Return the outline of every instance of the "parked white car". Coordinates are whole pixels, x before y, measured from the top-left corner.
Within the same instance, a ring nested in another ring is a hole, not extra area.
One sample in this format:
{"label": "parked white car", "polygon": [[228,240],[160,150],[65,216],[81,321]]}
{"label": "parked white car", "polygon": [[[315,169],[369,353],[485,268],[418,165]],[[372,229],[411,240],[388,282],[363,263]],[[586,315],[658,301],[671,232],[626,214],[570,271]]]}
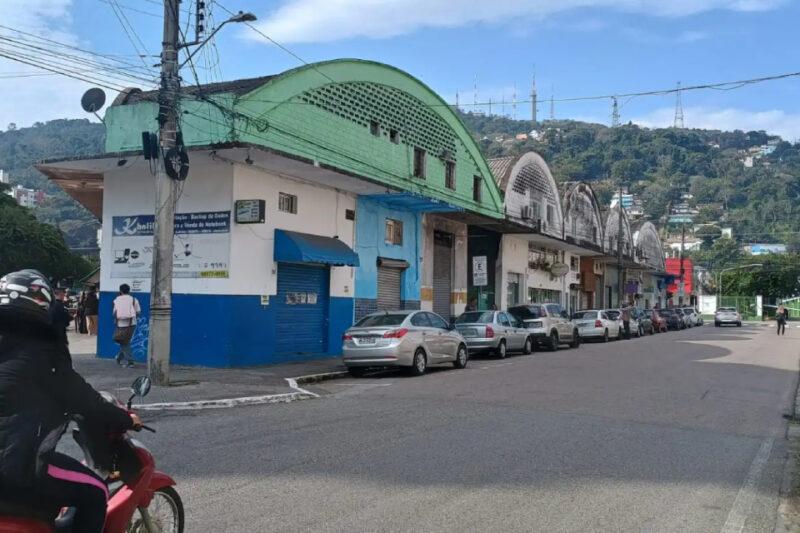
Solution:
{"label": "parked white car", "polygon": [[734,324],[740,328],[742,324],[741,316],[734,307],[720,307],[715,314],[715,326],[718,327],[724,324]]}
{"label": "parked white car", "polygon": [[681,309],[683,309],[686,319],[688,327],[692,327],[702,325],[702,319],[696,309],[692,307],[685,307]]}
{"label": "parked white car", "polygon": [[621,322],[610,318],[605,310],[584,310],[573,313],[571,317],[571,322],[578,330],[579,336],[583,339],[599,339],[606,343],[611,338],[620,338],[620,326]]}
{"label": "parked white car", "polygon": [[577,329],[572,323],[567,312],[562,310],[560,304],[529,304],[509,308],[508,312],[521,322],[530,333],[537,345],[543,346],[555,352],[560,344],[567,344],[571,347],[576,348],[580,346],[580,336]]}

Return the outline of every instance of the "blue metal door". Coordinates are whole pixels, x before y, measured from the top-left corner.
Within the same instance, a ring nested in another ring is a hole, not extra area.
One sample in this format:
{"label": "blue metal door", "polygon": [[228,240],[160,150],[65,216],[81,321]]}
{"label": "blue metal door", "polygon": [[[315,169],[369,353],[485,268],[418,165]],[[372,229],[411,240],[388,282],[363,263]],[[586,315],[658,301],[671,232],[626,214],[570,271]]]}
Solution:
{"label": "blue metal door", "polygon": [[327,266],[287,263],[279,263],[278,269],[276,323],[276,352],[285,354],[289,353],[304,354],[321,354],[327,351],[328,308],[329,294],[329,270]]}

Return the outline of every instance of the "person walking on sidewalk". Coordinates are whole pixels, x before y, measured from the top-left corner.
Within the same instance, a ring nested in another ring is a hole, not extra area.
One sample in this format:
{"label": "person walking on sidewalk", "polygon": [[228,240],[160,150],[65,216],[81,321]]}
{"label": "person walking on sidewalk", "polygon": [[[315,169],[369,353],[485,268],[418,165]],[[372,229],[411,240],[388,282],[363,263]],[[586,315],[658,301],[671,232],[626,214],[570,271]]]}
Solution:
{"label": "person walking on sidewalk", "polygon": [[120,350],[116,358],[117,363],[121,365],[125,364],[129,367],[134,366],[133,357],[130,350],[130,344],[135,331],[137,320],[141,313],[140,305],[137,299],[130,294],[130,287],[126,283],[119,286],[119,294],[113,303],[113,316],[115,323],[114,341],[120,345]]}
{"label": "person walking on sidewalk", "polygon": [[621,316],[623,324],[624,332],[625,339],[630,339],[630,326],[631,312],[630,307],[626,304],[624,304],[621,310]]}
{"label": "person walking on sidewalk", "polygon": [[86,295],[84,302],[84,314],[86,319],[88,334],[91,335],[97,335],[98,331],[98,320],[99,302],[97,294],[97,286],[92,286]]}
{"label": "person walking on sidewalk", "polygon": [[788,319],[788,309],[785,308],[783,304],[780,304],[777,310],[776,316],[777,324],[777,335],[785,335],[785,329],[786,323]]}

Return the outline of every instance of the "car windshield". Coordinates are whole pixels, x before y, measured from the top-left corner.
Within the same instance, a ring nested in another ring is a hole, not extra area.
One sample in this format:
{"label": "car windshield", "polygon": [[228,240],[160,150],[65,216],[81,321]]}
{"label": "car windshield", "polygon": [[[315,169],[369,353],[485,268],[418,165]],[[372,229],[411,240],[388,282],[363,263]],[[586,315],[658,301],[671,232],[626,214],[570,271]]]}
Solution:
{"label": "car windshield", "polygon": [[509,310],[513,315],[519,319],[523,320],[541,318],[545,315],[544,311],[542,307],[535,305],[530,306],[522,306],[513,308]]}
{"label": "car windshield", "polygon": [[580,311],[572,314],[570,319],[593,319],[597,317],[597,311]]}
{"label": "car windshield", "polygon": [[401,325],[402,323],[408,315],[406,314],[377,314],[375,315],[370,315],[360,320],[354,327],[370,327],[393,326]]}
{"label": "car windshield", "polygon": [[665,309],[658,312],[663,316],[667,316],[674,315],[675,313],[674,311],[669,309]]}
{"label": "car windshield", "polygon": [[717,313],[733,313],[737,311],[735,310],[737,309],[728,307],[726,308],[719,308],[717,311]]}
{"label": "car windshield", "polygon": [[490,311],[485,311],[481,312],[467,312],[458,317],[456,321],[457,324],[470,323],[492,323],[494,318],[494,313]]}

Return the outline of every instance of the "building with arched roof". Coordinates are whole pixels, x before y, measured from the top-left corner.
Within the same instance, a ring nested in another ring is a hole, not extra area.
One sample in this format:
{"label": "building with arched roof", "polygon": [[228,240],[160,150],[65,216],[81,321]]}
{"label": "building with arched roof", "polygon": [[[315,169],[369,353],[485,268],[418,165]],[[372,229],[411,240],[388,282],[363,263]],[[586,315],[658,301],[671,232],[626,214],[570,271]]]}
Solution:
{"label": "building with arched roof", "polygon": [[605,215],[603,246],[605,253],[604,291],[604,303],[606,307],[617,307],[624,301],[628,301],[630,293],[625,285],[625,271],[630,266],[635,266],[634,257],[633,241],[630,222],[625,209],[618,204],[606,210]]}
{"label": "building with arched roof", "polygon": [[639,286],[637,293],[643,301],[642,305],[646,308],[664,306],[666,302],[665,297],[665,284],[664,279],[667,275],[666,271],[664,250],[661,239],[654,224],[649,221],[641,220],[634,223],[631,228],[636,258],[639,267],[635,271],[638,275],[636,281]]}
{"label": "building with arched roof", "polygon": [[[172,316],[172,362],[218,366],[252,365],[340,354],[342,332],[366,312],[387,309],[430,309],[448,318],[461,313],[467,302],[467,217],[503,221],[503,198],[492,173],[472,137],[450,106],[421,81],[398,69],[380,63],[348,59],[311,64],[276,75],[183,88],[180,100],[180,134],[189,159],[189,177],[178,186]],[[145,310],[149,305],[154,213],[153,168],[159,161],[145,160],[141,132],[157,132],[158,101],[155,93],[128,88],[105,112],[106,152],[93,157],[42,163],[38,168],[102,220],[101,283],[101,317],[107,317],[116,286],[128,282]],[[104,358],[115,355],[111,321],[101,319],[98,352]],[[136,358],[146,357],[148,315],[146,311],[133,342]]]}
{"label": "building with arched roof", "polygon": [[580,247],[580,264],[579,281],[570,285],[570,300],[576,303],[571,308],[590,309],[600,304],[602,300],[602,293],[598,297],[597,292],[602,289],[602,275],[604,271],[602,257],[604,250],[604,220],[597,198],[591,186],[584,182],[564,183],[563,205],[564,217],[564,238],[566,242]]}

